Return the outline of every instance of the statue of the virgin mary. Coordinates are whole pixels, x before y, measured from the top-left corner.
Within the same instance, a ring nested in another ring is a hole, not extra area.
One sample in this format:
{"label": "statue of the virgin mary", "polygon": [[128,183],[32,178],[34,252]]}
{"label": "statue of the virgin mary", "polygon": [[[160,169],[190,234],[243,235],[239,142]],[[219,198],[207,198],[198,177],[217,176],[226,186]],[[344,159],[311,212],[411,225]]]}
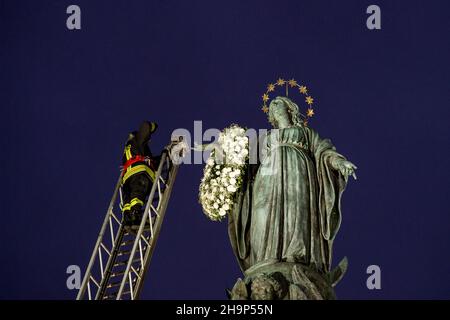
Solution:
{"label": "statue of the virgin mary", "polygon": [[342,261],[336,269],[331,270],[332,244],[341,224],[341,198],[349,176],[354,174],[356,167],[337,151],[329,139],[321,139],[315,131],[304,124],[296,103],[286,97],[277,97],[271,101],[268,110],[268,118],[273,128],[267,135],[259,165],[249,165],[242,187],[236,197],[232,212],[229,216],[229,235],[233,250],[245,276],[243,280],[239,279],[230,293],[231,299],[334,299],[333,286],[342,276],[346,268],[346,259]]}

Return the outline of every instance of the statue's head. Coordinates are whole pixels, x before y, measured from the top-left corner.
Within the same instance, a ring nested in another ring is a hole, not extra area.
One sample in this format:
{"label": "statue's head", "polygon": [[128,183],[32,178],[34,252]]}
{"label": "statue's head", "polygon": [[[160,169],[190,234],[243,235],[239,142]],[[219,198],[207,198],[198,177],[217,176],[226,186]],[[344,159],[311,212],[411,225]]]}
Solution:
{"label": "statue's head", "polygon": [[278,96],[270,102],[268,114],[268,119],[274,128],[280,129],[289,127],[294,126],[301,126],[302,124],[298,106],[293,101],[286,97],[282,97]]}

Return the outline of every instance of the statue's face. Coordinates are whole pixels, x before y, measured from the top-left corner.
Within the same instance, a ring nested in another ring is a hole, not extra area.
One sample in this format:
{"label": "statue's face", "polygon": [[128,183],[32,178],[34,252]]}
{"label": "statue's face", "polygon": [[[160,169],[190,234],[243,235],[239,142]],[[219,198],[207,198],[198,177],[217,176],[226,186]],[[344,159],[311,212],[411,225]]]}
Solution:
{"label": "statue's face", "polygon": [[273,115],[273,117],[278,125],[279,129],[290,125],[290,116],[288,112],[288,108],[284,101],[278,98],[272,100],[269,106]]}

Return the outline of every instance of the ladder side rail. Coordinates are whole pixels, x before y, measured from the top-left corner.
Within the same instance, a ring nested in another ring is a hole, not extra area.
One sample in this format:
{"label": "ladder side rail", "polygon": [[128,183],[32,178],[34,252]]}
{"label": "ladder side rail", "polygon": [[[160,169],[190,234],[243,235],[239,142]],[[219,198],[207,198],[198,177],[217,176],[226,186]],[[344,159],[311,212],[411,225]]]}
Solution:
{"label": "ladder side rail", "polygon": [[[118,180],[111,200],[102,226],[99,234],[90,260],[87,268],[81,285],[77,296],[77,300],[83,299],[87,286],[90,280],[92,268],[94,265],[98,252],[98,248],[99,248],[109,222],[110,212],[112,212],[113,207],[116,200],[118,191],[120,187],[122,178],[122,173],[121,173]],[[103,279],[103,274],[102,277]]]}
{"label": "ladder side rail", "polygon": [[[139,288],[143,282],[143,276],[147,271],[147,260],[149,256],[150,249],[153,247],[153,243],[154,237],[156,237],[155,229],[164,197],[165,197],[164,192],[167,187],[166,182],[160,175],[160,179],[157,180],[157,189],[158,195],[158,199],[157,203],[151,203],[149,207],[148,212],[149,219],[152,219],[152,214],[156,215],[153,217],[154,221],[149,221],[150,225],[150,233],[145,239],[143,234],[141,238],[148,244],[143,257],[142,259],[141,257],[142,265],[139,271],[139,276],[135,286],[138,290],[136,290],[137,294],[135,295],[137,300],[139,298]],[[167,172],[169,175],[170,164],[166,158],[165,164],[167,167]],[[147,213],[144,213],[144,216],[147,217]],[[160,186],[163,185],[163,187]]]}
{"label": "ladder side rail", "polygon": [[[160,162],[157,173],[155,174],[155,178],[152,186],[150,194],[148,198],[143,217],[141,222],[140,227],[136,235],[136,240],[133,245],[129,258],[123,279],[122,280],[121,284],[116,297],[117,300],[120,300],[126,284],[127,282],[128,275],[130,271],[137,248],[139,240],[143,232],[147,218],[147,215],[151,224],[152,222],[151,217],[149,213],[149,209],[150,205],[153,201],[153,200],[157,185],[157,182],[160,176],[168,154],[167,149],[164,149]],[[147,248],[148,251],[151,248]]]}
{"label": "ladder side rail", "polygon": [[175,179],[178,171],[179,165],[173,165],[169,173],[170,175],[167,182],[159,212],[159,214],[156,219],[155,224],[154,235],[151,240],[149,248],[145,252],[144,264],[140,272],[140,278],[137,279],[135,294],[136,299],[139,298],[141,291],[143,287],[145,277],[151,260],[154,252],[161,228],[164,218],[171,194]]}

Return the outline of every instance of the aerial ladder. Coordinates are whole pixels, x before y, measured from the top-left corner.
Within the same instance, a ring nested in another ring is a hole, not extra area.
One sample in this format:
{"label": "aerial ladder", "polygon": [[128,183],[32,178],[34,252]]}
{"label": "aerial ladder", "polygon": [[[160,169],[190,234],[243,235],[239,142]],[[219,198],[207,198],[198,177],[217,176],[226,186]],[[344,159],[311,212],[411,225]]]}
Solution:
{"label": "aerial ladder", "polygon": [[126,230],[122,224],[122,213],[120,209],[122,202],[122,172],[118,180],[86,271],[77,296],[77,300],[134,300],[139,298],[147,271],[154,251],[179,166],[179,159],[183,157],[185,150],[179,146],[184,147],[181,136],[164,148],[151,190],[147,199],[142,220],[138,230],[134,232]]}

